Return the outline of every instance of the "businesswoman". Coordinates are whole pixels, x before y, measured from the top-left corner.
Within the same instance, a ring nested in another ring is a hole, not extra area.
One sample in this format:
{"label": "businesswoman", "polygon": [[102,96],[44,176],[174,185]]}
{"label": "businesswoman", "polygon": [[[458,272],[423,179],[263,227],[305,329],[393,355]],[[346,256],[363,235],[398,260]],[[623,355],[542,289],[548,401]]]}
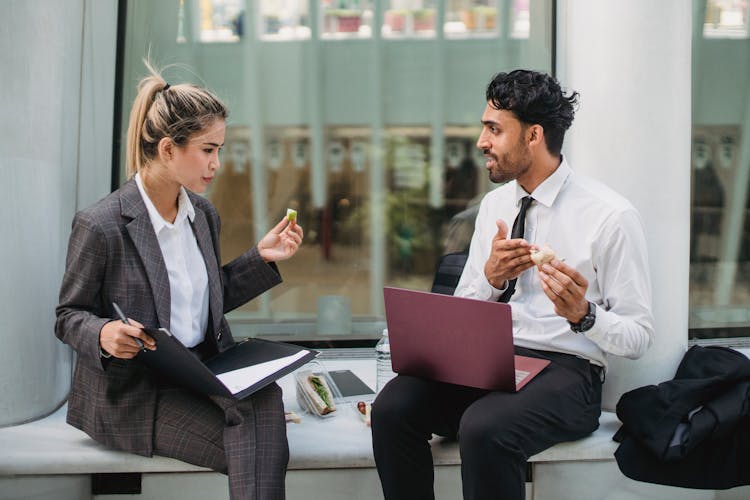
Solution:
{"label": "businesswoman", "polygon": [[[208,90],[189,84],[169,85],[147,61],[150,74],[140,82],[130,116],[126,157],[129,179],[121,188],[74,216],[55,327],[56,336],[76,350],[78,357],[68,404],[67,421],[109,447],[148,456],[159,454],[227,473],[231,498],[284,499],[284,482],[288,453],[281,389],[274,383],[243,401],[198,395],[160,377],[137,360],[139,339],[146,349],[156,349],[155,343],[140,327],[165,327],[202,358],[228,349],[235,343],[224,314],[281,282],[275,263],[295,255],[304,235],[298,224],[283,219],[251,249],[222,267],[219,252],[220,220],[212,204],[195,193],[204,193],[220,167],[218,152],[224,143],[227,108]],[[111,304],[117,303],[130,319],[128,326],[118,318]]]}

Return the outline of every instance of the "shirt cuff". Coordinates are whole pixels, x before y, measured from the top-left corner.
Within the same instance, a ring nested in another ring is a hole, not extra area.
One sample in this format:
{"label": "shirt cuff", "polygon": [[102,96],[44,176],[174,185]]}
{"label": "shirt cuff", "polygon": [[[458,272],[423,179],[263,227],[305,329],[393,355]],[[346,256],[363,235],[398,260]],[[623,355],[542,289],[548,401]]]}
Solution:
{"label": "shirt cuff", "polygon": [[487,300],[491,301],[495,301],[499,300],[500,296],[507,290],[508,286],[508,282],[506,279],[505,286],[501,289],[496,288],[488,281],[486,282],[487,286],[487,290],[489,291],[489,296]]}

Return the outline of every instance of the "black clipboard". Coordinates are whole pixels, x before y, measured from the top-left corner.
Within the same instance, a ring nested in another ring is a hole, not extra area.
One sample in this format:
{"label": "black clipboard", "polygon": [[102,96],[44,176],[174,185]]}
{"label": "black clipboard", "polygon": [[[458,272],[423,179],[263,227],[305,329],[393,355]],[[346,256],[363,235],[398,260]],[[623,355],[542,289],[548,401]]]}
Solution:
{"label": "black clipboard", "polygon": [[[206,395],[219,395],[239,399],[243,399],[278,379],[288,374],[317,356],[318,352],[287,343],[251,338],[237,343],[227,350],[203,361],[175,337],[165,328],[154,329],[144,328],[145,332],[155,339],[157,347],[156,351],[142,350],[136,358],[166,377],[187,388]],[[217,377],[227,372],[293,356],[298,355],[296,359],[284,361],[282,365],[262,370],[260,377],[240,390],[232,391]]]}

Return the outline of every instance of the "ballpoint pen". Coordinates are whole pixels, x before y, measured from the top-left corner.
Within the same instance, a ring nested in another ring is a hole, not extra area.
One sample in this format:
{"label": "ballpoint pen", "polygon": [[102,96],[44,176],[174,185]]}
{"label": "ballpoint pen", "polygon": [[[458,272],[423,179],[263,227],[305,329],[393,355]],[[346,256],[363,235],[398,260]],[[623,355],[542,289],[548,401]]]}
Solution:
{"label": "ballpoint pen", "polygon": [[[127,325],[130,325],[130,323],[125,315],[118,305],[114,301],[112,304],[117,314],[122,322]],[[145,347],[142,341],[138,337],[133,337],[136,342],[141,350],[145,350]]]}

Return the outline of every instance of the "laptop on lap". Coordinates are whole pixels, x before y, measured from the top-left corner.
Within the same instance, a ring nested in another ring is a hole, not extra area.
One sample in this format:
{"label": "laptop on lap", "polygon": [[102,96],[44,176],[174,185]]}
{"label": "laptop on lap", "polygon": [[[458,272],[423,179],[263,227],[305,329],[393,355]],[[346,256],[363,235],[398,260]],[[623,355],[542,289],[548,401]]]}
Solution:
{"label": "laptop on lap", "polygon": [[528,383],[549,364],[548,360],[515,355],[512,330],[511,307],[507,304],[390,287],[384,287],[385,309],[393,370],[399,374],[410,375],[444,382],[490,390],[516,392]]}

